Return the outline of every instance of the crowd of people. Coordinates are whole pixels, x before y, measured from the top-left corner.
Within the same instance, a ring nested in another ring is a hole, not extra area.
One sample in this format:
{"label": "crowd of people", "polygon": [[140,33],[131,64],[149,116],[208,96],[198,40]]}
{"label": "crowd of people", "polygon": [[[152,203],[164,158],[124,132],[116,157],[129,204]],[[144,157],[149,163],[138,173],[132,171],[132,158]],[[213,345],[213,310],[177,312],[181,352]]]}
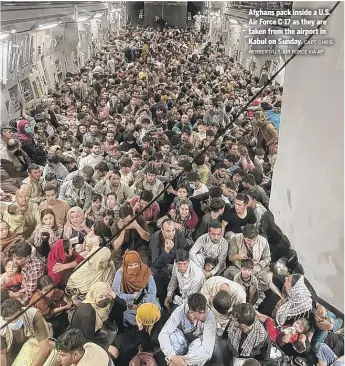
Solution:
{"label": "crowd of people", "polygon": [[[242,65],[227,56],[222,45],[205,42],[204,36],[192,30],[140,28],[129,27],[118,35],[110,34],[107,44],[75,74],[69,73],[60,89],[53,91],[30,111],[23,102],[20,118],[1,125],[0,155],[1,201],[0,241],[1,249],[1,365],[121,366],[134,365],[160,366],[243,365],[275,365],[289,357],[291,364],[304,365],[311,362],[320,366],[343,364],[343,324],[341,319],[317,302],[286,236],[281,232],[268,208],[272,176],[277,154],[283,87],[267,85],[269,71],[264,69],[260,78],[252,76]],[[254,97],[250,107],[238,113]]]}

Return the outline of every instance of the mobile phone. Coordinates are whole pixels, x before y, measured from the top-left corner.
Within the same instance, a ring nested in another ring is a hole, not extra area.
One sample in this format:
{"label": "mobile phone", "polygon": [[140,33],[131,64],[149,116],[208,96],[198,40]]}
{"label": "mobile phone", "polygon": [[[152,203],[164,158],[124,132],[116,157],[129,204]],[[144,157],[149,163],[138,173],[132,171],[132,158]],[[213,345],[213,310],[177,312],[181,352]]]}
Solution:
{"label": "mobile phone", "polygon": [[306,346],[299,341],[298,340],[294,342],[293,341],[292,345],[295,350],[299,353],[302,353],[306,351]]}
{"label": "mobile phone", "polygon": [[79,244],[79,239],[78,237],[74,237],[70,239],[70,243],[73,247],[78,244]]}

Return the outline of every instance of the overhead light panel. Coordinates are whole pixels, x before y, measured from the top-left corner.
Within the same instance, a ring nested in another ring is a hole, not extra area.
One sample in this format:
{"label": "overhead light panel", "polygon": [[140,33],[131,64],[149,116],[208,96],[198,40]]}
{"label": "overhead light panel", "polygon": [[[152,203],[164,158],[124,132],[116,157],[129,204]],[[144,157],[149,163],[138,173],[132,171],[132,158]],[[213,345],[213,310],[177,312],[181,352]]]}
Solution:
{"label": "overhead light panel", "polygon": [[230,19],[230,21],[229,19],[230,23],[234,24],[238,24],[238,21],[235,19]]}
{"label": "overhead light panel", "polygon": [[94,19],[101,18],[103,15],[103,13],[96,13],[93,17]]}
{"label": "overhead light panel", "polygon": [[77,22],[83,22],[88,20],[89,18],[89,16],[85,15],[80,16],[77,20]]}
{"label": "overhead light panel", "polygon": [[10,34],[11,33],[0,33],[0,40],[6,39]]}
{"label": "overhead light panel", "polygon": [[45,30],[53,28],[59,25],[60,23],[61,25],[61,21],[57,21],[59,22],[48,23],[39,25],[37,28],[37,30]]}

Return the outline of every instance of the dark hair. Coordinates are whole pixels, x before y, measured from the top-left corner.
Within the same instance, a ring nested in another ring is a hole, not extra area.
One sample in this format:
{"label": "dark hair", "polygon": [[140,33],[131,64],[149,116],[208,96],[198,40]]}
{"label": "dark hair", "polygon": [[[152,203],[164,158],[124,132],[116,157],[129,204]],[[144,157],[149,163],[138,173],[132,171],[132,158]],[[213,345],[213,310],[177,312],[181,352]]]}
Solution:
{"label": "dark hair", "polygon": [[103,161],[102,161],[95,166],[95,170],[98,170],[103,173],[104,172],[109,172],[109,169],[110,171],[108,164]]}
{"label": "dark hair", "polygon": [[249,259],[245,259],[241,261],[241,268],[249,269],[253,269],[254,265],[254,263],[252,259],[248,258]]}
{"label": "dark hair", "polygon": [[211,220],[211,222],[209,224],[209,230],[212,229],[220,229],[222,228],[221,223],[217,220]]}
{"label": "dark hair", "polygon": [[217,259],[209,257],[208,257],[205,259],[204,266],[205,269],[206,264],[211,264],[214,268],[217,264]]}
{"label": "dark hair", "polygon": [[44,189],[44,192],[53,191],[56,193],[57,192],[57,188],[52,185],[48,184]]}
{"label": "dark hair", "polygon": [[46,287],[52,285],[54,285],[54,282],[50,276],[46,275],[40,277],[37,282],[37,289],[40,290],[41,290]]}
{"label": "dark hair", "polygon": [[243,182],[249,184],[251,186],[255,186],[256,184],[256,182],[254,176],[251,174],[245,174],[242,179]]}
{"label": "dark hair", "polygon": [[125,205],[121,207],[120,206],[119,213],[119,218],[122,219],[123,219],[130,215],[132,216],[133,214],[133,210],[130,206],[126,204],[127,205]]}
{"label": "dark hair", "polygon": [[224,208],[225,207],[225,203],[223,199],[218,197],[214,198],[213,197],[210,201],[210,206],[209,204],[210,209],[212,212],[216,212]]}
{"label": "dark hair", "polygon": [[183,249],[179,249],[176,251],[176,255],[175,260],[177,262],[182,262],[189,261],[189,252]]}
{"label": "dark hair", "polygon": [[230,180],[227,180],[225,183],[226,188],[229,188],[233,190],[237,191],[237,187],[236,183]]}
{"label": "dark hair", "polygon": [[239,176],[243,177],[245,174],[246,173],[242,170],[244,169],[238,168],[234,170],[232,174],[233,177],[235,174],[241,175]]}
{"label": "dark hair", "polygon": [[205,164],[205,155],[203,154],[201,155],[200,155],[196,157],[195,157],[194,161],[197,166],[201,166]]}
{"label": "dark hair", "polygon": [[123,168],[131,168],[133,164],[132,160],[129,158],[125,158],[121,161],[120,162],[120,167]]}
{"label": "dark hair", "polygon": [[175,222],[172,218],[169,217],[165,218],[162,222],[161,227],[162,229],[164,225],[168,222],[170,222],[175,223]]}
{"label": "dark hair", "polygon": [[249,201],[247,196],[245,195],[247,194],[242,193],[238,193],[236,196],[236,200],[243,201],[245,205],[246,204],[247,205]]}
{"label": "dark hair", "polygon": [[55,174],[53,173],[47,173],[45,177],[45,181],[48,182],[50,182],[54,180],[57,180],[57,178]]}
{"label": "dark hair", "polygon": [[209,192],[209,197],[212,198],[221,198],[223,193],[221,186],[212,186],[214,187],[210,187]]}
{"label": "dark hair", "polygon": [[153,167],[148,167],[147,171],[146,169],[146,174],[154,175],[158,175],[158,174],[157,170]]}
{"label": "dark hair", "polygon": [[63,248],[66,255],[69,255],[69,250],[71,247],[70,240],[68,239],[63,239]]}
{"label": "dark hair", "polygon": [[56,222],[56,219],[54,211],[51,209],[47,208],[47,209],[42,210],[40,215],[40,219],[42,220],[44,216],[49,214],[53,215],[53,216]]}
{"label": "dark hair", "polygon": [[242,304],[237,304],[233,307],[232,311],[232,315],[239,323],[247,326],[251,326],[254,322],[256,317],[255,312],[255,311],[252,305],[248,303],[240,303]]}
{"label": "dark hair", "polygon": [[178,167],[181,168],[183,168],[184,171],[188,173],[193,170],[192,164],[187,160],[182,160],[178,163]]}
{"label": "dark hair", "polygon": [[0,288],[0,296],[1,304],[8,299],[9,299],[9,290],[7,289],[2,288],[1,290]]}
{"label": "dark hair", "polygon": [[188,181],[197,182],[195,181],[200,181],[200,177],[198,173],[193,171],[193,172],[188,173],[187,178]]}
{"label": "dark hair", "polygon": [[162,152],[158,152],[153,155],[153,159],[157,161],[161,161],[163,160],[163,156]]}
{"label": "dark hair", "polygon": [[87,165],[80,171],[84,173],[90,178],[94,175],[94,169],[90,166]]}
{"label": "dark hair", "polygon": [[250,197],[254,200],[260,202],[261,200],[261,198],[258,192],[254,191],[247,190],[243,192],[245,193],[245,194]]}
{"label": "dark hair", "polygon": [[256,148],[255,151],[255,155],[265,155],[265,150],[261,148]]}
{"label": "dark hair", "polygon": [[112,174],[113,174],[117,175],[121,177],[121,175],[120,170],[115,168],[114,170],[113,168]]}
{"label": "dark hair", "polygon": [[106,210],[103,214],[103,217],[110,216],[113,218],[115,217],[115,214],[113,210],[111,209]]}
{"label": "dark hair", "polygon": [[32,249],[31,245],[25,242],[21,242],[14,247],[12,253],[16,255],[17,257],[21,258],[25,258],[31,255],[32,251]]}
{"label": "dark hair", "polygon": [[30,164],[32,165],[29,165],[28,169],[28,173],[31,173],[32,170],[40,170],[40,166],[39,166],[35,164]]}
{"label": "dark hair", "polygon": [[225,163],[221,162],[217,164],[215,168],[215,170],[222,169],[226,169],[227,167],[227,165]]}
{"label": "dark hair", "polygon": [[255,225],[247,223],[243,228],[242,232],[244,237],[250,239],[254,239],[258,236],[259,232]]}
{"label": "dark hair", "polygon": [[99,200],[100,201],[102,201],[102,195],[101,195],[97,193],[93,192],[92,195],[92,202],[95,202]]}
{"label": "dark hair", "polygon": [[141,199],[147,202],[151,202],[153,198],[153,193],[149,190],[144,190],[140,195],[140,199]]}
{"label": "dark hair", "polygon": [[84,184],[85,181],[83,176],[79,175],[77,175],[73,177],[72,179],[72,183],[75,187],[76,184]]}
{"label": "dark hair", "polygon": [[4,318],[10,318],[14,315],[22,310],[22,306],[23,306],[19,300],[17,299],[7,299],[1,303],[1,316]]}
{"label": "dark hair", "polygon": [[198,312],[206,311],[207,307],[207,301],[204,295],[203,295],[199,293],[194,293],[188,297],[188,303],[189,311]]}
{"label": "dark hair", "polygon": [[213,302],[213,306],[220,314],[224,315],[228,314],[229,310],[230,309],[232,305],[231,298],[230,294],[226,291],[224,290],[220,290],[214,297]]}
{"label": "dark hair", "polygon": [[86,342],[86,339],[84,337],[82,332],[78,329],[70,328],[72,329],[67,330],[64,334],[59,337],[55,344],[56,350],[62,352],[66,353],[70,353],[73,351],[78,350],[83,351],[83,346]]}
{"label": "dark hair", "polygon": [[229,155],[226,155],[225,159],[226,159],[230,162],[234,164],[235,164],[239,161],[239,157],[235,156],[237,155],[231,154],[227,154]]}

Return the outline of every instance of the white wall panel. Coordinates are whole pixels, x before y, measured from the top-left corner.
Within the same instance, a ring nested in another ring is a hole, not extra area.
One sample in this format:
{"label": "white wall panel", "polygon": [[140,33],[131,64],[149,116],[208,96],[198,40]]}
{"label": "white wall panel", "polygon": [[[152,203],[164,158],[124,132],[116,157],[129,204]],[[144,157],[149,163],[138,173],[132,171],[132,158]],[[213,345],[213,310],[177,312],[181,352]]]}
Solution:
{"label": "white wall panel", "polygon": [[[298,56],[288,65],[285,76],[283,103],[278,156],[274,174],[270,206],[277,223],[290,240],[299,253],[300,260],[305,269],[307,277],[320,297],[342,311],[344,306],[344,68],[343,48],[344,44],[344,3],[342,2],[327,21],[327,39],[334,39],[335,45],[324,47],[325,53],[320,56]],[[331,8],[335,2],[296,2],[299,8]]]}

